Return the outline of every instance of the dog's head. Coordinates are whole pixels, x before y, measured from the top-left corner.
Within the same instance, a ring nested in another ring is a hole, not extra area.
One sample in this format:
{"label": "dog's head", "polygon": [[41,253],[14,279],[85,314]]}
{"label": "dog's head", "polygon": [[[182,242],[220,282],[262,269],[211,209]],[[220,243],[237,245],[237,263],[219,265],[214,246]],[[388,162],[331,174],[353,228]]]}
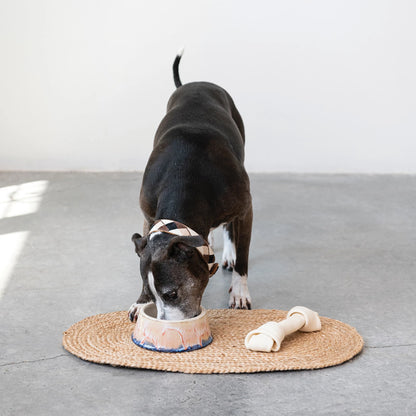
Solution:
{"label": "dog's head", "polygon": [[149,295],[155,303],[158,311],[158,319],[180,320],[194,317],[201,313],[201,299],[208,282],[210,274],[207,262],[203,258],[197,247],[206,244],[202,236],[178,236],[160,232],[143,237],[136,233],[132,237],[136,252],[140,258],[140,269],[143,280],[143,284],[147,287]]}

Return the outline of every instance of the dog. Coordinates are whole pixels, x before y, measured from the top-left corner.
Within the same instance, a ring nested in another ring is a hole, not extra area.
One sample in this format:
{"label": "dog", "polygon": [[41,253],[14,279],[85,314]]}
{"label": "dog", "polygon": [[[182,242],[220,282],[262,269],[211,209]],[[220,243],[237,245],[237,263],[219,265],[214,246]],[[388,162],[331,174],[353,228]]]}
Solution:
{"label": "dog", "polygon": [[251,299],[247,284],[249,248],[251,239],[253,212],[249,178],[244,166],[244,153],[245,135],[243,121],[231,97],[223,88],[208,82],[193,82],[182,85],[179,74],[179,63],[183,53],[178,53],[173,63],[173,75],[176,89],[168,101],[167,112],[156,131],[153,149],[144,172],[140,196],[140,205],[145,218],[144,235],[136,233],[131,237],[140,260],[140,270],[143,281],[142,292],[129,311],[130,320],[135,323],[141,306],[152,301],[157,305],[157,319],[180,320],[194,317],[201,313],[201,299],[210,277],[218,268],[208,241],[211,230],[223,225],[224,245],[222,266],[233,273],[228,307],[239,309],[251,309]]}

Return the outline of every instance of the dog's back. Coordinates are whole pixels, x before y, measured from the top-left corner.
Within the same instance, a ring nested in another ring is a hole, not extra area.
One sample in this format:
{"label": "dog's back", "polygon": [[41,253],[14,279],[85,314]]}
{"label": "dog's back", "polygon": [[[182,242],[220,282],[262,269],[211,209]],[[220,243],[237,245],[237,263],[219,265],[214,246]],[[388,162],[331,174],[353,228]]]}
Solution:
{"label": "dog's back", "polygon": [[175,128],[187,136],[192,136],[196,133],[199,136],[206,136],[213,140],[217,139],[229,145],[234,153],[235,157],[243,163],[244,157],[244,126],[240,115],[237,110],[231,97],[224,89],[214,84],[206,82],[193,82],[179,87],[173,94],[168,102],[167,113],[160,125],[155,138],[155,145],[162,139],[166,133],[170,134],[169,130]]}
{"label": "dog's back", "polygon": [[231,97],[223,88],[209,82],[192,82],[184,85],[180,84],[169,100],[166,114],[159,126],[154,139],[154,148],[145,171],[141,198],[143,211],[151,217],[158,217],[156,211],[158,206],[168,207],[173,205],[171,215],[181,211],[187,211],[193,217],[205,218],[204,233],[239,214],[232,207],[239,207],[244,200],[250,198],[248,178],[244,166],[244,125]]}

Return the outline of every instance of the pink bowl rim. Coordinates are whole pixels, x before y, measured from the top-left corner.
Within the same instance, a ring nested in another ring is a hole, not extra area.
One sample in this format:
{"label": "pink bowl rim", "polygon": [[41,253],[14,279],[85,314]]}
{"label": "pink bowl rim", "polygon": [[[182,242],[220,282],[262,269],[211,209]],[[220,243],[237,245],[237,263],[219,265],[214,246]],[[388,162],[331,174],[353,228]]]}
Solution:
{"label": "pink bowl rim", "polygon": [[206,310],[205,308],[201,306],[201,313],[198,315],[192,318],[181,320],[164,320],[155,318],[148,315],[145,311],[149,306],[154,305],[155,305],[153,302],[149,302],[142,307],[139,314],[144,318],[149,319],[147,320],[159,322],[165,324],[174,324],[190,322],[196,321],[201,319],[206,316]]}

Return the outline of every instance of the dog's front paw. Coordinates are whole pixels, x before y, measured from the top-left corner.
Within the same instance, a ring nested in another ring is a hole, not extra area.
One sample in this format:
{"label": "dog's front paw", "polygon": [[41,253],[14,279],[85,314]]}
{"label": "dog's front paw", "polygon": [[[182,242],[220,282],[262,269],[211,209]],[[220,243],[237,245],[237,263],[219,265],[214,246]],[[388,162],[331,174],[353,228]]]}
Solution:
{"label": "dog's front paw", "polygon": [[128,313],[130,321],[134,323],[135,322],[137,321],[138,315],[140,311],[141,307],[142,307],[146,304],[144,303],[133,303],[130,308]]}
{"label": "dog's front paw", "polygon": [[247,284],[247,275],[240,276],[239,274],[235,273],[232,280],[232,284],[229,290],[230,295],[229,302],[229,308],[234,309],[251,309],[251,299]]}

